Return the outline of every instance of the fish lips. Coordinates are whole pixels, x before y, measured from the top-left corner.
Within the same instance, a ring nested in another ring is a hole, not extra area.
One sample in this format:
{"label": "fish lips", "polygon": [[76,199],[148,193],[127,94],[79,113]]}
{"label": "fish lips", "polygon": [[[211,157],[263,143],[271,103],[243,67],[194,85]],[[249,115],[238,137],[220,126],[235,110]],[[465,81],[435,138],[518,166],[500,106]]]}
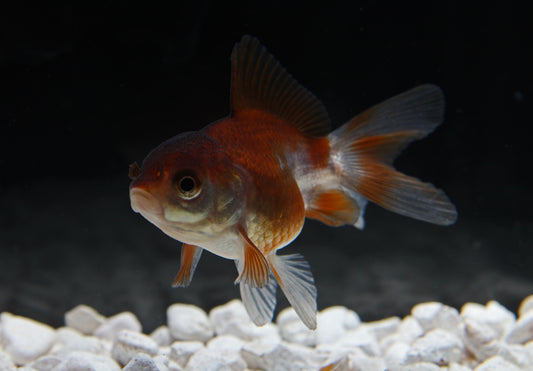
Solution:
{"label": "fish lips", "polygon": [[130,199],[131,207],[134,212],[139,213],[145,218],[154,224],[158,224],[164,220],[164,211],[163,207],[159,201],[154,195],[140,187],[130,187]]}

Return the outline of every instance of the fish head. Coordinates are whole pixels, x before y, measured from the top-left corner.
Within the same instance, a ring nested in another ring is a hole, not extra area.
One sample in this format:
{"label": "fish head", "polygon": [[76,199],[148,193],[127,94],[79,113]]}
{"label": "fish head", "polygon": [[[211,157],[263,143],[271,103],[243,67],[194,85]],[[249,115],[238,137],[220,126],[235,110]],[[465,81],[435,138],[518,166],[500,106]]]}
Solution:
{"label": "fish head", "polygon": [[200,246],[239,221],[244,205],[244,181],[245,175],[241,169],[232,163],[214,140],[200,132],[189,132],[177,136],[168,140],[157,147],[147,156],[140,167],[135,164],[130,166],[130,200],[132,209],[137,212],[168,235],[182,242]]}

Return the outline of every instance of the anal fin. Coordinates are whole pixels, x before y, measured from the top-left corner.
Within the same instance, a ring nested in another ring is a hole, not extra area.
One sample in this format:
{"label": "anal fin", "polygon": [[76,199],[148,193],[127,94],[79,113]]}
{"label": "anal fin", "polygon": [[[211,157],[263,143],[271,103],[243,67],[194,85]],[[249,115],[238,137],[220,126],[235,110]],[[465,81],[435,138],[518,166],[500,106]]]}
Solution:
{"label": "anal fin", "polygon": [[259,249],[248,237],[243,227],[239,227],[239,232],[244,242],[244,264],[239,276],[236,281],[237,284],[242,282],[254,288],[262,288],[268,283],[270,270],[268,263],[264,255]]}
{"label": "anal fin", "polygon": [[182,247],[181,254],[181,265],[179,270],[173,282],[172,286],[177,287],[185,287],[189,285],[192,279],[195,270],[202,253],[202,248],[194,245],[190,245],[184,243]]}
{"label": "anal fin", "polygon": [[337,189],[330,189],[326,190],[320,190],[315,192],[306,210],[306,217],[318,220],[326,224],[333,226],[340,226],[346,224],[354,225],[358,220],[361,214],[361,210],[356,200],[348,196],[343,190]]}

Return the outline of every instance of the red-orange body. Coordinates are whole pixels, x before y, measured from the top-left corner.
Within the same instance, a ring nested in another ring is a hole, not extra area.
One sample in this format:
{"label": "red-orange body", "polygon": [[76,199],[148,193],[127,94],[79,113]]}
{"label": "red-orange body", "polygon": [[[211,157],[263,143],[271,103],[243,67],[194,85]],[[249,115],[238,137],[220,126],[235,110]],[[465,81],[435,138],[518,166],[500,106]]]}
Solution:
{"label": "red-orange body", "polygon": [[203,249],[236,262],[242,300],[254,324],[261,325],[271,320],[276,302],[275,293],[278,284],[298,315],[309,328],[316,328],[316,289],[309,265],[300,255],[277,255],[277,251],[298,237],[306,218],[314,218],[332,226],[353,225],[361,229],[364,225],[364,211],[368,200],[397,213],[437,224],[448,225],[455,221],[457,212],[444,193],[433,186],[396,171],[391,164],[396,156],[409,142],[423,137],[436,128],[442,120],[444,105],[441,89],[433,85],[423,85],[388,100],[367,110],[332,132],[326,110],[317,98],[296,82],[256,39],[246,36],[235,46],[232,56],[231,115],[195,132],[183,133],[162,143],[149,154],[140,168],[135,164],[129,169],[131,177],[130,194],[132,208],[167,234],[183,243],[181,267],[174,281],[175,286],[188,286]]}
{"label": "red-orange body", "polygon": [[253,183],[248,189],[245,214],[248,236],[265,255],[291,242],[301,231],[305,218],[305,200],[298,186],[295,171],[301,171],[305,169],[306,173],[328,168],[329,158],[329,144],[326,138],[314,138],[303,134],[282,119],[268,113],[257,110],[241,111],[237,117],[231,117],[215,123],[205,129],[205,133],[217,141],[232,162],[247,170]]}

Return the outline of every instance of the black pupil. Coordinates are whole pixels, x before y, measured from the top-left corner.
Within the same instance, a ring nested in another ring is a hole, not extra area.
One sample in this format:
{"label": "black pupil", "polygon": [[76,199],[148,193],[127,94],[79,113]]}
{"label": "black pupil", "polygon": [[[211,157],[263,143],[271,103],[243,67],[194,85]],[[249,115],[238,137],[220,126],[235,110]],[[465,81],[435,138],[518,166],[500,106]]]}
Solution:
{"label": "black pupil", "polygon": [[180,182],[180,188],[182,191],[187,193],[193,191],[195,186],[195,181],[190,177],[184,177]]}

